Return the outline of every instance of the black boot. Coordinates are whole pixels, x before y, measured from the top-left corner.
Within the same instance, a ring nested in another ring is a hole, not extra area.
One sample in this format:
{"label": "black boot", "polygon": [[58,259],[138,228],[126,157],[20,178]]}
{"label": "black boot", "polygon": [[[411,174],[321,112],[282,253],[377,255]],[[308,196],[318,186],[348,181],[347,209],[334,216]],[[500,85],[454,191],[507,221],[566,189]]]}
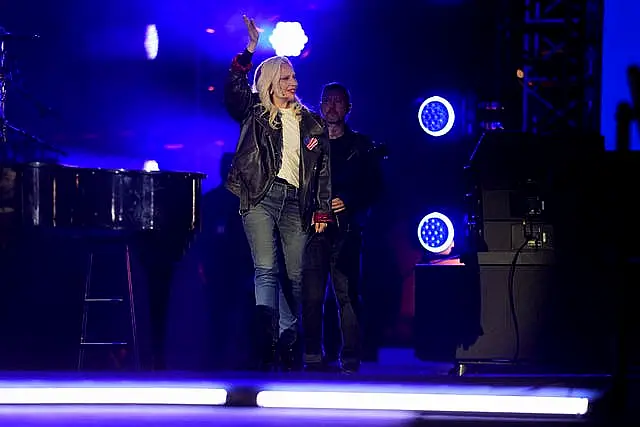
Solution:
{"label": "black boot", "polygon": [[264,372],[269,372],[274,371],[275,367],[276,346],[274,338],[274,312],[272,308],[265,306],[256,306],[256,349],[257,369]]}
{"label": "black boot", "polygon": [[303,370],[302,355],[302,350],[297,332],[293,330],[285,330],[280,336],[278,343],[278,351],[280,362],[280,370],[284,372],[299,371]]}
{"label": "black boot", "polygon": [[274,372],[276,367],[275,358],[276,360],[276,345],[274,342],[270,342],[269,344],[265,346],[260,358],[259,363],[259,370],[263,372]]}

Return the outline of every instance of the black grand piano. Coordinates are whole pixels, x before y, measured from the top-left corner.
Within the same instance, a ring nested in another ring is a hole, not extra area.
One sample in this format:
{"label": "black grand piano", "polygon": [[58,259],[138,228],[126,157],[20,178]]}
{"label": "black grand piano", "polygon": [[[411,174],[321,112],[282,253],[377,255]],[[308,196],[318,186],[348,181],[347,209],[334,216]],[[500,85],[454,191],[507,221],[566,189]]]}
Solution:
{"label": "black grand piano", "polygon": [[[78,356],[78,368],[83,369],[87,349],[119,346],[129,348],[135,368],[148,367],[158,370],[165,367],[164,356],[165,329],[171,278],[174,264],[179,261],[199,227],[202,181],[206,176],[201,173],[82,168],[36,162],[0,168],[0,247],[10,245],[12,241],[55,234],[87,248],[88,265],[84,279],[82,327]],[[93,306],[105,306],[118,303],[128,308],[130,333],[126,339],[97,339],[90,334]],[[121,263],[112,267],[124,271],[124,282],[120,285],[121,295],[98,295],[92,285],[97,280],[92,270],[101,247],[107,244],[122,252]],[[151,320],[150,335],[152,357],[148,363],[142,363],[139,353],[138,319],[136,313],[137,290],[132,272],[133,255],[138,260],[147,282],[149,311]]]}
{"label": "black grand piano", "polygon": [[93,229],[132,231],[174,231],[178,229],[188,232],[196,230],[199,220],[199,207],[203,174],[159,171],[153,172],[118,169],[104,169],[82,168],[36,162],[6,169],[3,175],[3,194],[9,197],[0,197],[6,204],[3,208],[15,211],[14,220],[27,227],[59,228],[74,229],[78,231]]}

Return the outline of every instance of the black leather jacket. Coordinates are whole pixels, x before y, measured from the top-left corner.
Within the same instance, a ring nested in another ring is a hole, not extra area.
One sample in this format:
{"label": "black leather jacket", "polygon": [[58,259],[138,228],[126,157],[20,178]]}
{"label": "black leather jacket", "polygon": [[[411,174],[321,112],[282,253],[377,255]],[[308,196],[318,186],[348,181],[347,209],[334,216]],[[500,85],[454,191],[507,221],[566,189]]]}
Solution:
{"label": "black leather jacket", "polygon": [[332,178],[332,196],[342,199],[346,206],[346,210],[336,215],[337,223],[341,228],[362,229],[366,224],[371,207],[379,198],[383,190],[383,183],[380,159],[375,153],[375,145],[369,137],[353,130],[347,126],[343,136],[330,141],[331,148]]}
{"label": "black leather jacket", "polygon": [[[246,51],[234,58],[224,89],[225,106],[230,115],[241,124],[241,131],[231,168],[226,181],[226,188],[240,198],[240,208],[241,214],[260,202],[272,185],[282,164],[282,129],[272,129],[257,94],[253,93],[249,85],[247,75],[250,68],[251,54]],[[300,175],[299,202],[303,227],[308,228],[313,220],[317,222],[330,222],[331,179],[328,136],[319,116],[304,108],[300,128]]]}

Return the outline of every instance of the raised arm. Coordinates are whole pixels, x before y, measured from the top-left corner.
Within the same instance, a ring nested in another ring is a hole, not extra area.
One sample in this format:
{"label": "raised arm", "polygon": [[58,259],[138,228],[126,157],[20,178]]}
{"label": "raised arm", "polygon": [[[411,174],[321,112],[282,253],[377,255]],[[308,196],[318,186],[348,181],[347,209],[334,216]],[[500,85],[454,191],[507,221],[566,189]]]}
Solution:
{"label": "raised arm", "polygon": [[226,108],[233,119],[240,122],[244,119],[254,104],[254,96],[248,81],[248,73],[252,66],[251,61],[257,45],[259,37],[259,33],[255,24],[254,20],[243,16],[243,18],[249,34],[249,42],[245,51],[237,55],[234,58],[228,74],[224,89],[224,100]]}

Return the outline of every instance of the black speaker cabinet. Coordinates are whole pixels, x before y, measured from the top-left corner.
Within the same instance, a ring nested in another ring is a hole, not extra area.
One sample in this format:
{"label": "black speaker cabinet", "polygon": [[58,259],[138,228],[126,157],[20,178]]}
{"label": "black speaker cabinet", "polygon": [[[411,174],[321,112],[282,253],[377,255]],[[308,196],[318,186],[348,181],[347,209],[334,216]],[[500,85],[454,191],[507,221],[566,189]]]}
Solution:
{"label": "black speaker cabinet", "polygon": [[[610,373],[615,353],[613,324],[615,320],[611,290],[611,276],[603,276],[594,265],[564,267],[557,265],[533,264],[535,260],[544,260],[543,254],[523,254],[522,261],[530,264],[517,264],[513,285],[514,306],[519,328],[520,346],[517,361],[567,372]],[[415,314],[414,337],[416,355],[420,360],[451,362],[471,362],[513,361],[516,351],[516,334],[509,301],[509,285],[510,257],[493,256],[494,263],[470,267],[463,266],[417,265],[415,269]]]}
{"label": "black speaker cabinet", "polygon": [[552,290],[557,282],[554,278],[554,268],[550,266],[518,265],[515,270],[513,286],[513,296],[515,312],[519,328],[520,344],[519,354],[516,356],[516,333],[509,298],[509,279],[510,265],[481,265],[479,271],[481,299],[481,320],[483,335],[468,349],[459,348],[456,354],[457,360],[510,360],[517,356],[521,359],[529,361],[543,361],[547,359],[548,347],[554,341],[549,333],[552,329],[550,303],[553,299]]}
{"label": "black speaker cabinet", "polygon": [[[417,265],[415,271],[415,322],[414,331],[416,355],[420,360],[441,361],[468,360],[488,361],[497,360],[511,360],[516,354],[516,336],[509,303],[509,265],[486,265],[476,268],[461,266]],[[524,360],[535,361],[548,359],[548,353],[553,351],[553,337],[548,333],[553,330],[550,291],[555,284],[553,266],[518,265],[514,277],[514,299],[520,335],[520,346],[519,357]]]}

